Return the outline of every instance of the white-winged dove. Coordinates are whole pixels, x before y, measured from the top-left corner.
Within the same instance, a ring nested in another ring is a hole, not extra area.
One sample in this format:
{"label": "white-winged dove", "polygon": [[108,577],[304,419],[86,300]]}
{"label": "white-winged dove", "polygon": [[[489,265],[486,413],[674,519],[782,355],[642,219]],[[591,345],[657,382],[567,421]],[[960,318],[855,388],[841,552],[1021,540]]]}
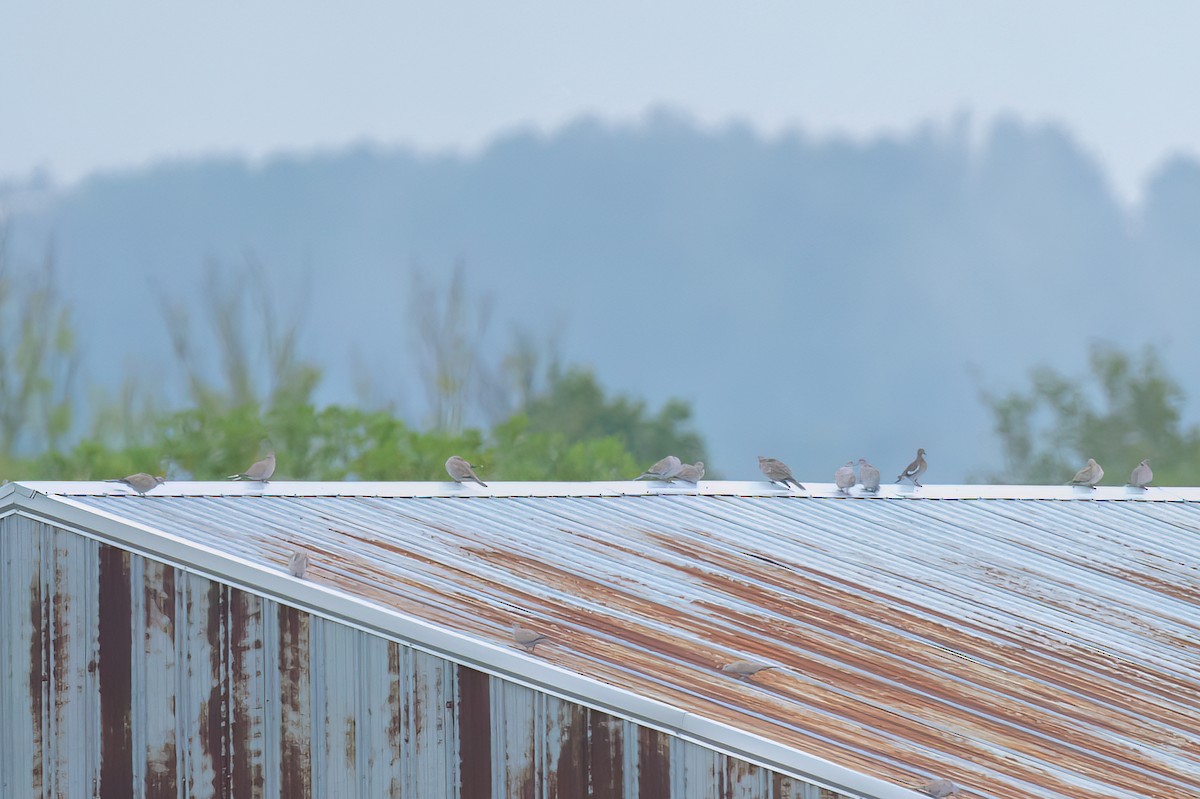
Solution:
{"label": "white-winged dove", "polygon": [[514,622],[512,626],[512,636],[514,643],[521,646],[528,652],[532,653],[537,645],[548,640],[548,636],[533,630],[522,628],[519,623]]}
{"label": "white-winged dove", "polygon": [[1094,489],[1096,485],[1103,477],[1104,471],[1100,465],[1093,459],[1089,458],[1087,464],[1079,470],[1070,482],[1071,485],[1085,485]]}
{"label": "white-winged dove", "polygon": [[642,474],[634,480],[639,480],[645,478],[649,478],[662,481],[668,481],[677,476],[683,467],[682,463],[678,457],[673,455],[668,455],[656,463]]}
{"label": "white-winged dove", "polygon": [[457,483],[462,483],[466,481],[472,481],[484,487],[488,487],[474,472],[474,466],[464,459],[456,455],[452,455],[447,460],[445,464],[446,471],[453,480]]}
{"label": "white-winged dove", "polygon": [[165,478],[160,476],[155,476],[145,473],[137,473],[118,479],[106,480],[106,482],[111,482],[120,483],[126,486],[142,496],[156,487],[166,482]]}
{"label": "white-winged dove", "polygon": [[917,790],[937,799],[943,799],[945,797],[958,795],[961,789],[954,783],[950,780],[942,778],[935,778],[921,786],[917,787]]}
{"label": "white-winged dove", "polygon": [[759,467],[763,474],[772,482],[782,483],[786,488],[790,483],[800,490],[807,490],[793,477],[791,469],[784,463],[777,459],[758,456]]}
{"label": "white-winged dove", "polygon": [[739,659],[721,666],[721,671],[732,674],[740,678],[747,678],[761,671],[769,669],[776,669],[779,667],[756,661]]}
{"label": "white-winged dove", "polygon": [[1148,459],[1143,459],[1133,470],[1130,477],[1129,485],[1141,489],[1145,489],[1153,479],[1153,473],[1149,464]]}
{"label": "white-winged dove", "polygon": [[898,483],[905,479],[910,479],[915,486],[921,487],[919,479],[928,467],[925,458],[925,450],[919,447],[916,457],[902,472],[894,481]]}
{"label": "white-winged dove", "polygon": [[307,552],[301,548],[292,553],[289,559],[288,569],[292,576],[299,578],[304,578],[309,564],[309,557]]}
{"label": "white-winged dove", "polygon": [[864,458],[860,458],[858,462],[859,466],[859,479],[863,486],[865,491],[875,493],[879,491],[881,477],[880,470],[867,462]]}
{"label": "white-winged dove", "polygon": [[231,475],[228,479],[235,480],[239,480],[243,479],[253,481],[264,482],[268,482],[275,470],[276,466],[275,452],[271,451],[264,458],[254,463],[242,473]]}
{"label": "white-winged dove", "polygon": [[846,493],[855,485],[856,481],[853,465],[853,461],[847,461],[844,465],[836,470],[835,475],[835,483],[838,489],[842,493]]}

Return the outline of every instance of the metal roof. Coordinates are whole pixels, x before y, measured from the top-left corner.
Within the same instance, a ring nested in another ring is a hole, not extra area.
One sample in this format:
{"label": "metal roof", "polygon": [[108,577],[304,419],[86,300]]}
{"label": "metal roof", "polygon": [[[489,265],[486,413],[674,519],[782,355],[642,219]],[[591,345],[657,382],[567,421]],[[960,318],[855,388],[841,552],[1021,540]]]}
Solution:
{"label": "metal roof", "polygon": [[[169,483],[142,499],[103,483],[25,483],[7,490],[10,508],[59,522],[377,630],[380,615],[414,620],[403,632],[412,642],[562,695],[588,698],[616,712],[875,796],[897,796],[885,785],[911,786],[933,775],[950,777],[976,797],[1127,797],[1200,795],[1200,488],[1155,489],[983,486],[887,487],[879,499],[840,498],[829,484],[793,493],[758,483],[708,482],[693,490],[647,483],[546,483],[459,487],[452,484]],[[549,633],[553,640],[531,657],[510,647],[509,628],[514,620]],[[781,667],[741,682],[718,669],[738,657],[762,660]],[[288,556],[299,545],[312,552],[309,580],[297,582],[284,573]]]}

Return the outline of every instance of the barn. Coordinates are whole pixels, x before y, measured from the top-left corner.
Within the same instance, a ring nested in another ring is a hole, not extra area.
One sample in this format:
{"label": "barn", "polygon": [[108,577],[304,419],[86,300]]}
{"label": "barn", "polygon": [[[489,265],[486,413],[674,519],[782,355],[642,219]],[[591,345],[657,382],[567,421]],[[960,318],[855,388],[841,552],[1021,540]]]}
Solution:
{"label": "barn", "polygon": [[[933,777],[952,779],[967,797],[1067,799],[1200,796],[1200,489],[973,486],[889,487],[876,497],[841,496],[828,484],[793,493],[763,483],[713,481],[694,488],[637,483],[508,483],[484,487],[436,483],[168,483],[141,497],[102,482],[14,483],[0,490],[0,797],[528,797],[904,799]],[[548,637],[530,653],[512,642],[514,622]],[[774,667],[744,679],[721,669],[739,658]],[[302,548],[311,562],[303,579],[288,574],[287,559]]]}

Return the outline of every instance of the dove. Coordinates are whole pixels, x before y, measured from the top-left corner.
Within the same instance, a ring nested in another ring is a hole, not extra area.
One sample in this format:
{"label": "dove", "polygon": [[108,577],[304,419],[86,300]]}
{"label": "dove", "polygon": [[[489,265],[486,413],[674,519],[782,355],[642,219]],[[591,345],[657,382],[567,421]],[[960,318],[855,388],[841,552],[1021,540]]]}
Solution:
{"label": "dove", "polygon": [[293,552],[289,559],[288,569],[292,576],[303,579],[307,570],[309,561],[308,554],[305,550],[300,549]]}
{"label": "dove", "polygon": [[453,480],[457,483],[462,483],[466,481],[472,481],[483,487],[488,487],[474,472],[474,466],[464,459],[456,455],[452,455],[447,460],[445,464],[446,471]]}
{"label": "dove", "polygon": [[896,484],[900,482],[904,479],[910,479],[915,486],[921,487],[919,480],[920,476],[927,470],[927,464],[924,457],[926,452],[923,448],[919,448],[916,457],[895,480]]}
{"label": "dove", "polygon": [[1129,485],[1144,490],[1153,479],[1153,473],[1149,464],[1148,459],[1143,459],[1133,470],[1130,477]]}
{"label": "dove", "polygon": [[528,652],[533,652],[537,645],[548,640],[548,636],[533,630],[522,628],[519,623],[512,624],[512,637],[514,642],[522,647]]}
{"label": "dove", "polygon": [[722,666],[721,671],[732,674],[739,678],[747,678],[761,671],[769,669],[777,669],[778,667],[760,662],[749,660],[736,660]]}
{"label": "dove", "polygon": [[807,490],[793,476],[790,468],[781,461],[774,458],[768,458],[758,455],[759,467],[763,474],[772,482],[782,483],[786,487],[791,484],[800,490]]}
{"label": "dove", "polygon": [[859,466],[859,477],[860,481],[863,485],[865,491],[873,493],[878,492],[880,485],[880,470],[867,462],[864,458],[860,458],[858,462]]}
{"label": "dove", "polygon": [[917,790],[937,799],[942,799],[949,796],[958,795],[961,789],[954,783],[948,779],[940,778],[936,778],[923,785],[918,787]]}
{"label": "dove", "polygon": [[668,481],[677,476],[683,467],[683,465],[679,458],[673,455],[669,455],[656,463],[634,480],[639,480],[647,477],[662,481]]}
{"label": "dove", "polygon": [[1093,489],[1099,481],[1103,478],[1104,472],[1100,465],[1094,459],[1089,458],[1087,464],[1078,471],[1070,483],[1072,485],[1085,485]]}
{"label": "dove", "polygon": [[230,475],[228,479],[235,480],[247,479],[251,481],[268,482],[275,470],[276,462],[274,451],[269,451],[265,458],[254,463],[243,472],[235,475]]}
{"label": "dove", "polygon": [[106,480],[106,482],[111,482],[120,483],[126,486],[142,496],[156,487],[166,482],[164,477],[151,475],[144,473],[137,473],[122,478],[116,479]]}
{"label": "dove", "polygon": [[853,461],[847,461],[844,465],[836,470],[835,475],[835,483],[840,493],[848,493],[849,489],[855,485],[856,481],[853,465]]}
{"label": "dove", "polygon": [[695,464],[683,464],[681,468],[673,479],[687,482],[695,484],[703,477],[705,472],[704,463],[698,460]]}

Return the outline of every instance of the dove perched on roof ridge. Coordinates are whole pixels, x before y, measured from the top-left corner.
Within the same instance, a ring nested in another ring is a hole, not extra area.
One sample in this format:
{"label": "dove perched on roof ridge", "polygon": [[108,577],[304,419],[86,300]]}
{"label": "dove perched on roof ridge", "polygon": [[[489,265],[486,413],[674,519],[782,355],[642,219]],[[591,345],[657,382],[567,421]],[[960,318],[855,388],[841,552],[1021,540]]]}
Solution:
{"label": "dove perched on roof ridge", "polygon": [[678,457],[674,455],[668,455],[653,465],[641,475],[633,479],[638,480],[649,477],[650,478],[663,481],[668,481],[677,476],[683,467],[682,463]]}
{"label": "dove perched on roof ridge", "polygon": [[704,463],[700,460],[693,464],[682,464],[681,468],[673,479],[696,484],[699,480],[703,478],[705,471]]}
{"label": "dove perched on roof ridge", "polygon": [[302,579],[305,577],[309,562],[309,557],[307,551],[303,549],[297,549],[292,554],[289,559],[288,569],[292,576]]}
{"label": "dove perched on roof ridge", "polygon": [[275,470],[276,466],[276,459],[274,451],[269,451],[267,455],[262,459],[254,463],[243,472],[234,475],[230,475],[228,479],[235,480],[247,479],[251,481],[268,482]]}
{"label": "dove perched on roof ridge", "polygon": [[1129,485],[1141,489],[1145,489],[1153,479],[1153,473],[1148,461],[1148,459],[1143,459],[1132,471],[1130,476]]}
{"label": "dove perched on roof ridge", "polygon": [[927,470],[927,463],[925,459],[925,450],[922,448],[918,448],[916,457],[901,473],[894,482],[898,483],[905,479],[910,479],[915,486],[921,487],[919,480],[920,476]]}
{"label": "dove perched on roof ridge", "polygon": [[471,464],[465,459],[457,455],[451,455],[445,463],[445,468],[449,476],[457,483],[462,483],[468,481],[472,481],[483,487],[488,487],[474,472],[475,466]]}
{"label": "dove perched on roof ridge", "polygon": [[923,785],[915,789],[937,799],[943,799],[946,797],[959,794],[961,790],[957,785],[950,780],[942,778],[936,778],[931,780]]}
{"label": "dove perched on roof ridge", "polygon": [[790,467],[778,459],[761,456],[758,456],[759,468],[769,481],[781,483],[786,487],[791,484],[800,490],[806,490],[804,486],[794,478]]}
{"label": "dove perched on roof ridge", "polygon": [[859,468],[859,479],[863,486],[865,491],[873,493],[877,493],[879,489],[881,476],[880,470],[867,462],[865,458],[858,459]]}
{"label": "dove perched on roof ridge", "polygon": [[539,643],[543,643],[549,640],[548,636],[534,630],[523,628],[518,622],[514,622],[512,626],[512,636],[514,643],[521,646],[528,652],[532,653]]}
{"label": "dove perched on roof ridge", "polygon": [[1093,489],[1099,481],[1103,478],[1104,472],[1102,468],[1093,458],[1089,458],[1087,464],[1079,470],[1070,482],[1071,485],[1085,485]]}
{"label": "dove perched on roof ridge", "polygon": [[843,466],[838,468],[835,473],[835,483],[839,492],[846,493],[855,485],[856,481],[853,465],[854,461],[847,461]]}
{"label": "dove perched on roof ridge", "polygon": [[761,671],[769,669],[778,669],[779,667],[758,661],[739,659],[726,664],[721,667],[721,671],[732,674],[737,677],[742,678],[747,678]]}
{"label": "dove perched on roof ridge", "polygon": [[122,478],[105,480],[111,482],[123,484],[137,493],[143,496],[156,487],[166,482],[164,477],[151,475],[146,473],[135,473]]}

